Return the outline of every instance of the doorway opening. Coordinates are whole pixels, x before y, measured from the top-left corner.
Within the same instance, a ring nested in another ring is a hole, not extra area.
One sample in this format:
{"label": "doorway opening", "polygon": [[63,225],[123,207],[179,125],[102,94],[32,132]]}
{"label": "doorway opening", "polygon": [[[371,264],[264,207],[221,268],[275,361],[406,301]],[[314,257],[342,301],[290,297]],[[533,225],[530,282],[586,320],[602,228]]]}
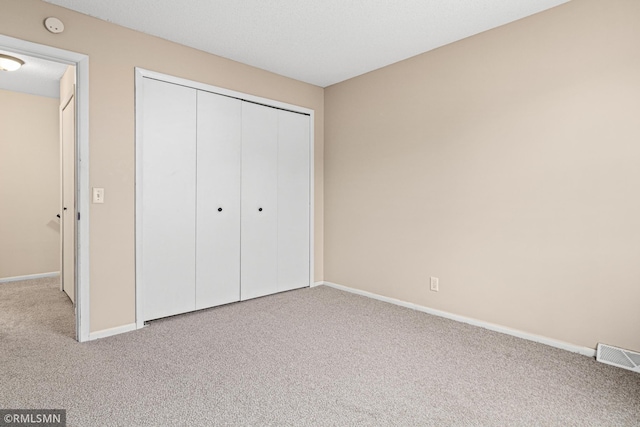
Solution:
{"label": "doorway opening", "polygon": [[[26,107],[20,123],[14,127],[17,135],[29,133],[30,146],[18,146],[7,138],[1,142],[8,153],[22,150],[15,159],[26,159],[24,163],[13,165],[18,169],[34,169],[30,173],[18,172],[15,179],[4,180],[3,185],[16,199],[1,201],[13,217],[28,220],[21,228],[37,236],[16,235],[12,237],[25,248],[29,255],[19,251],[11,254],[14,258],[4,266],[6,271],[0,271],[0,283],[29,279],[53,281],[60,271],[60,291],[64,292],[73,305],[75,314],[75,331],[72,335],[79,341],[89,341],[89,252],[88,123],[88,56],[0,35],[0,52],[22,59],[30,81],[20,86],[20,78],[3,78],[0,89],[6,98],[11,97],[17,104],[6,103],[8,108]],[[30,131],[34,129],[45,129],[44,123],[35,114],[35,109],[46,111],[54,103],[53,116],[46,119],[54,122],[54,135],[39,135]],[[51,81],[47,82],[45,75],[51,79],[57,72],[61,78],[57,87],[58,93],[54,100]],[[52,241],[57,235],[58,251],[51,249]],[[57,143],[53,148],[51,142],[43,141],[51,138]],[[11,232],[8,223],[4,228],[7,235]],[[29,108],[34,108],[34,115],[29,117]],[[37,189],[29,194],[27,181],[32,189]],[[28,204],[18,202],[21,196]],[[37,220],[28,222],[30,216]]]}

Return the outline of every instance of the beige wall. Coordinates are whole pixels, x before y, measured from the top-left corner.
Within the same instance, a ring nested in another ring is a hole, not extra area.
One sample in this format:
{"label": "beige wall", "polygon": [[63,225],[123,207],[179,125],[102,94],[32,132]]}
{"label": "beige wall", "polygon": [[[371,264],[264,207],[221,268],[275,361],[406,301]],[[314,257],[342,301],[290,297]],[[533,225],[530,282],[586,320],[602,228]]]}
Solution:
{"label": "beige wall", "polygon": [[[134,70],[135,66],[315,109],[316,277],[443,310],[590,347],[600,341],[640,351],[640,310],[636,309],[640,296],[640,205],[639,130],[636,124],[640,109],[640,52],[637,48],[640,3],[634,0],[575,0],[557,8],[328,88],[322,89],[110,24],[36,0],[0,0],[0,34],[87,54],[90,58],[90,186],[105,187],[106,204],[91,206],[91,332],[134,322]],[[53,14],[67,26],[64,34],[52,35],[43,28],[42,21]],[[323,165],[325,95],[327,104],[327,165]],[[440,276],[441,292],[428,292],[428,276]],[[323,208],[323,182],[326,186],[327,205]]]}
{"label": "beige wall", "polygon": [[[90,328],[92,332],[132,323],[135,319],[134,224],[134,67],[142,67],[147,69],[315,109],[315,151],[316,279],[322,279],[323,145],[324,114],[323,103],[323,89],[136,32],[37,0],[0,0],[0,33],[13,37],[89,55],[90,83],[90,187],[105,187],[105,204],[91,205],[90,220],[90,289],[91,311]],[[47,16],[56,16],[66,24],[64,33],[56,35],[47,32],[42,23]]]}
{"label": "beige wall", "polygon": [[60,271],[59,246],[60,233],[58,219],[60,190],[59,125],[58,99],[0,90],[0,217],[0,279],[4,278]]}
{"label": "beige wall", "polygon": [[[575,0],[565,5],[327,88],[325,92],[325,280],[594,349],[598,341],[640,351],[640,20],[640,3],[636,0]],[[429,276],[440,277],[440,293],[429,292]]]}

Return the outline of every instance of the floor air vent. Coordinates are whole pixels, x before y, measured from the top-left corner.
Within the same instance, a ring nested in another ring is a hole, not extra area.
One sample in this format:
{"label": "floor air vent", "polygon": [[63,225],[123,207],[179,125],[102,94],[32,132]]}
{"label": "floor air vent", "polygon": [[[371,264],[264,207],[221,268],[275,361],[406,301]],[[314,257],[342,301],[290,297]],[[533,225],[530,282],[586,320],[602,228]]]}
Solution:
{"label": "floor air vent", "polygon": [[597,355],[596,360],[600,362],[619,367],[640,373],[640,353],[630,351],[599,343],[597,349]]}

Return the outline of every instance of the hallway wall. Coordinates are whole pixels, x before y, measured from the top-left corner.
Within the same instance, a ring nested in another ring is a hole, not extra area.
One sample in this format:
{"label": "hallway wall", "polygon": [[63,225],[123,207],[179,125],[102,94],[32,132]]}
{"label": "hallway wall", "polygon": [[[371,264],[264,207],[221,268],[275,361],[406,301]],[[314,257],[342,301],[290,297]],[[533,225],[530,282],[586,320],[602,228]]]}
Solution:
{"label": "hallway wall", "polygon": [[0,129],[0,280],[4,278],[59,271],[60,252],[59,241],[59,223],[55,215],[59,212],[60,180],[58,99],[0,90],[0,115],[2,122]]}

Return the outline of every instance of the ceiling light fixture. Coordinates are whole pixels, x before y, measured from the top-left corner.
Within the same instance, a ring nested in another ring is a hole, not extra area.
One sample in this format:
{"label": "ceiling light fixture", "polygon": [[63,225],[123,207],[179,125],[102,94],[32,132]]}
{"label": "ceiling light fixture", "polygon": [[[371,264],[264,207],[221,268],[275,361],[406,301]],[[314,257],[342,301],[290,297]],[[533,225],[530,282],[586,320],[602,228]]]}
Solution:
{"label": "ceiling light fixture", "polygon": [[24,65],[24,61],[14,57],[2,54],[0,54],[0,70],[5,71],[14,71],[18,69],[23,65]]}

